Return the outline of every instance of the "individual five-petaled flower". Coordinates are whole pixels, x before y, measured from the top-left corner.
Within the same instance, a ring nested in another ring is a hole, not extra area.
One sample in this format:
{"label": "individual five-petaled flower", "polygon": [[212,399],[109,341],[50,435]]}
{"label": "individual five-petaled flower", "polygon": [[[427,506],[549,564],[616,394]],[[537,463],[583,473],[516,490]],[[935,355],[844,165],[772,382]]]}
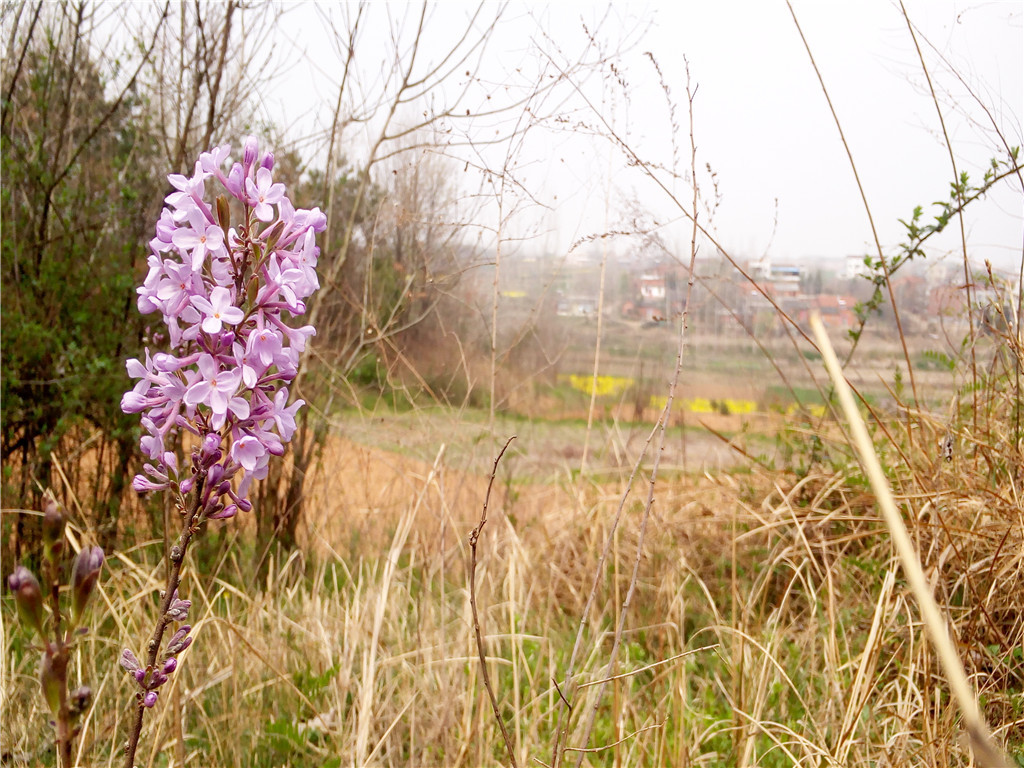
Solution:
{"label": "individual five-petaled flower", "polygon": [[244,319],[245,313],[232,303],[230,291],[226,287],[219,286],[212,289],[209,300],[199,295],[191,297],[192,304],[203,314],[202,330],[209,334],[218,334],[225,323],[234,325],[239,323]]}

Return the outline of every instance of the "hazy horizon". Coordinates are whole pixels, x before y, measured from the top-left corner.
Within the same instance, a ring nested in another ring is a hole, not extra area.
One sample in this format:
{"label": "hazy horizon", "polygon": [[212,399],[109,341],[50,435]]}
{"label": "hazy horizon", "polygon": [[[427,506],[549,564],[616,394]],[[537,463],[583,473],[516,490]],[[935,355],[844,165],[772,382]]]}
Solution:
{"label": "hazy horizon", "polygon": [[[736,1],[724,3],[650,3],[639,10],[630,5],[511,3],[499,21],[496,35],[480,61],[479,83],[464,94],[454,87],[431,97],[474,110],[497,103],[501,91],[523,86],[527,67],[558,66],[555,49],[568,59],[589,42],[583,26],[608,49],[620,82],[615,84],[607,66],[563,97],[570,127],[539,124],[513,147],[443,149],[461,179],[459,161],[499,163],[487,152],[515,151],[515,176],[531,206],[508,222],[510,232],[539,241],[543,251],[566,251],[581,238],[634,225],[656,230],[665,242],[688,247],[690,228],[648,179],[629,166],[621,150],[593,132],[613,129],[645,161],[668,166],[662,176],[688,202],[689,143],[684,56],[691,72],[699,184],[707,201],[714,197],[706,164],[715,172],[721,203],[708,224],[726,249],[749,258],[765,254],[785,259],[837,258],[875,251],[868,219],[828,106],[786,4]],[[904,231],[898,222],[921,204],[927,222],[932,202],[947,196],[952,172],[934,104],[899,7],[880,0],[868,3],[795,3],[794,10],[827,86],[858,169],[883,249],[896,247]],[[1021,145],[1024,57],[1020,5],[1007,3],[975,5],[953,1],[907,3],[953,145],[958,168],[977,182],[1002,148],[985,113],[965,86],[980,98],[1011,145]],[[338,92],[329,54],[336,45],[325,19],[341,25],[346,9],[305,4],[291,6],[282,23],[309,26],[313,18],[321,19],[297,48],[281,56],[294,67],[264,101],[271,114],[286,92],[293,129],[287,134],[315,164]],[[973,257],[1005,266],[1020,261],[1022,215],[1014,208],[1013,193],[996,188],[986,204],[970,207],[965,215]],[[473,6],[454,3],[431,6],[424,29],[423,61],[439,58]],[[504,126],[473,118],[451,124],[454,134],[473,144]],[[384,71],[391,42],[382,37],[366,71]],[[950,231],[928,245],[934,254],[959,248],[959,236]],[[675,104],[675,146],[669,128],[672,118],[652,61],[656,61]],[[363,44],[386,32],[388,20],[371,18]],[[359,152],[361,125],[348,135],[347,151]],[[395,39],[408,46],[408,18]],[[493,210],[477,215],[485,224],[494,225]],[[480,180],[471,177],[463,190],[468,194]],[[403,6],[385,4],[390,15]]]}

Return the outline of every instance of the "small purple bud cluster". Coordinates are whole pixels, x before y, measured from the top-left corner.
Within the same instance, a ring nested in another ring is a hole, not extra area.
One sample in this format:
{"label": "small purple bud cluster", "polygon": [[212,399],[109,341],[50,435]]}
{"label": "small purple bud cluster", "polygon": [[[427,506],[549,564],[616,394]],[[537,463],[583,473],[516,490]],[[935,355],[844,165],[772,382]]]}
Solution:
{"label": "small purple bud cluster", "polygon": [[58,596],[62,588],[65,518],[54,499],[48,495],[45,505],[42,524],[44,582],[54,601],[49,619],[46,614],[44,589],[32,571],[21,565],[16,566],[8,579],[22,625],[37,636],[42,645],[39,680],[44,698],[52,714],[63,721],[62,731],[73,735],[78,732],[74,724],[87,709],[92,698],[92,690],[86,685],[67,694],[68,668],[75,636],[89,631],[81,622],[105,561],[104,553],[99,546],[83,546],[73,560],[69,589],[71,604],[70,612],[66,616],[60,609]]}
{"label": "small purple bud cluster", "polygon": [[[8,578],[8,585],[12,592],[22,624],[37,633],[47,647],[47,653],[56,653],[60,650],[48,638],[44,607],[44,593],[39,581],[30,569],[18,564]],[[83,546],[73,561],[70,586],[71,608],[68,624],[65,629],[70,633],[80,626],[84,612],[94,588],[105,560],[103,550],[97,546]],[[50,576],[51,588],[54,583],[60,585],[60,558],[63,552],[65,519],[54,500],[47,498],[43,519],[44,565]]]}
{"label": "small purple bud cluster", "polygon": [[[141,451],[150,459],[132,485],[139,492],[172,488],[184,497],[195,487],[197,477],[203,477],[200,519],[227,518],[252,508],[247,496],[251,481],[266,477],[270,455],[282,455],[296,428],[295,415],[303,400],[288,405],[288,384],[296,377],[299,358],[314,327],[291,328],[281,317],[285,312],[294,317],[305,313],[305,300],[320,286],[315,270],[319,253],[314,234],[326,229],[326,216],[317,208],[295,210],[282,184],[272,181],[273,154],[261,152],[252,136],[245,143],[242,161],[233,163],[226,176],[222,170],[231,150],[225,145],[200,155],[191,178],[174,173],[167,178],[176,191],[169,195],[150,244],[149,272],[137,294],[140,313],[161,312],[171,351],[152,354],[147,347],[144,361],[128,360],[128,374],[139,381],[121,400],[124,413],[142,413]],[[179,472],[172,437],[182,428],[197,437],[189,472]],[[211,204],[205,197],[206,182],[213,179],[227,190]],[[231,226],[232,204],[242,212],[237,227]]]}
{"label": "small purple bud cluster", "polygon": [[[178,629],[165,646],[163,659],[159,664],[143,666],[133,652],[127,648],[123,650],[119,663],[133,678],[139,687],[139,703],[146,708],[152,708],[157,702],[159,688],[165,684],[178,665],[178,655],[191,645],[193,639],[190,634],[191,626],[186,624]],[[177,622],[186,622],[191,605],[191,601],[179,599],[175,590],[170,606],[166,612],[167,619]]]}

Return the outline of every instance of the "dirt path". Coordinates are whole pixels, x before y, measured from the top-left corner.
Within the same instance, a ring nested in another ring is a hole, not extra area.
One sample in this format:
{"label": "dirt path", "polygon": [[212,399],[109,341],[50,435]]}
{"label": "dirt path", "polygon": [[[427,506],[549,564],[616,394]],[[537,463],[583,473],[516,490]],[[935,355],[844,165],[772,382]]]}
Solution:
{"label": "dirt path", "polygon": [[[478,519],[494,457],[508,436],[516,435],[499,468],[491,501],[495,515],[512,510],[521,521],[573,503],[584,491],[617,498],[652,429],[651,425],[601,425],[592,429],[588,449],[587,482],[578,482],[587,426],[581,422],[534,422],[518,419],[499,419],[492,436],[484,423],[439,409],[376,417],[352,415],[338,420],[311,483],[306,532],[309,542],[343,554],[361,551],[385,551],[402,517],[416,509],[412,535],[428,538],[431,546],[448,547],[468,533]],[[678,486],[698,484],[705,469],[713,473],[736,464],[742,457],[713,435],[676,427],[670,430],[663,455],[660,476]],[[644,462],[645,471],[651,467],[652,448]]]}

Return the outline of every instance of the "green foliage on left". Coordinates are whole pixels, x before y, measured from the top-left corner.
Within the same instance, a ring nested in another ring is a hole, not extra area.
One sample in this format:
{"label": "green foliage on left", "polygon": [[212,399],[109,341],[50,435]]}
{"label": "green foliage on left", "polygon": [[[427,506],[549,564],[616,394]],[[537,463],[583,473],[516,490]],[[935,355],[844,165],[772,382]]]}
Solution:
{"label": "green foliage on left", "polygon": [[126,385],[124,358],[137,354],[145,323],[134,307],[134,286],[141,271],[164,184],[147,158],[155,157],[143,103],[131,94],[111,102],[103,74],[79,51],[66,51],[47,34],[29,48],[18,80],[3,85],[10,96],[4,111],[0,214],[3,220],[2,245],[2,446],[5,459],[16,466],[5,489],[8,505],[37,506],[40,489],[61,485],[53,474],[52,452],[80,457],[83,443],[97,450],[97,474],[82,505],[103,516],[112,530],[129,475],[137,419],[124,416],[118,404]]}

